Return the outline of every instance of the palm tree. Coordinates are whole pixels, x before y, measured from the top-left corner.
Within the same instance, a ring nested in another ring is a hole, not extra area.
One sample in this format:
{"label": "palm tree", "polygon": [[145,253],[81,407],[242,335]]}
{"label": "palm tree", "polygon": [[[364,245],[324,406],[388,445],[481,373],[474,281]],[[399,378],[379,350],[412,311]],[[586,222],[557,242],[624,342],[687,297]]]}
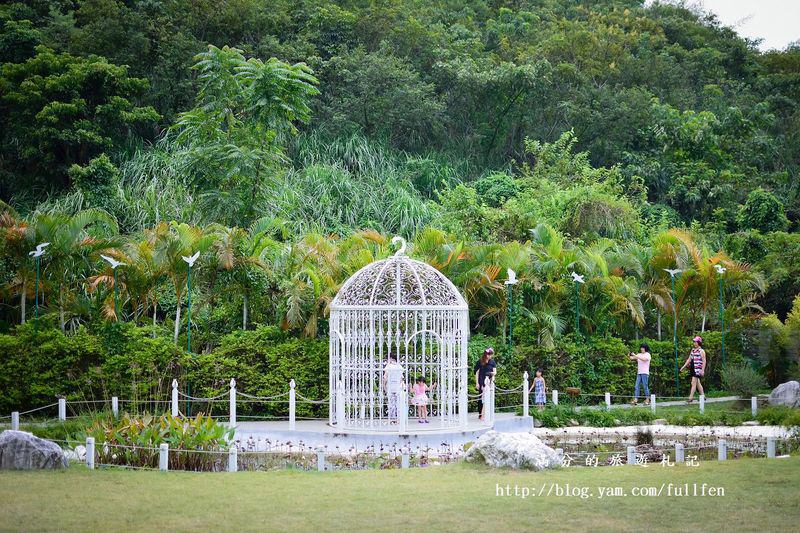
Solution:
{"label": "palm tree", "polygon": [[217,226],[211,229],[216,235],[217,239],[213,246],[216,257],[218,268],[229,273],[229,278],[239,290],[242,296],[242,329],[247,330],[249,296],[252,289],[252,274],[258,271],[269,273],[266,257],[272,253],[277,252],[282,245],[272,238],[272,234],[279,228],[279,221],[269,218],[263,218],[258,220],[247,230],[235,227],[231,228],[221,226]]}
{"label": "palm tree", "polygon": [[35,245],[32,232],[28,224],[8,205],[0,201],[0,207],[2,211],[0,215],[0,235],[3,245],[3,253],[12,263],[16,271],[13,278],[6,284],[5,289],[13,297],[18,295],[20,303],[20,324],[26,324],[26,305],[28,297],[35,291],[35,271],[29,256],[29,252]]}
{"label": "palm tree", "polygon": [[77,302],[77,289],[91,269],[93,259],[98,253],[115,248],[119,243],[117,236],[118,227],[115,219],[105,211],[98,209],[86,209],[71,215],[62,213],[35,215],[32,225],[38,242],[50,242],[47,259],[43,264],[43,271],[46,275],[48,283],[56,286],[57,302],[59,314],[59,322],[62,332],[66,329],[66,312],[69,305]]}
{"label": "palm tree", "polygon": [[181,302],[187,280],[188,266],[183,257],[192,255],[197,252],[204,253],[213,245],[215,238],[213,234],[206,233],[199,227],[173,221],[171,224],[161,223],[154,228],[156,253],[158,257],[157,262],[164,264],[164,270],[172,282],[176,298],[176,309],[173,338],[175,344],[177,344],[180,329],[181,311]]}

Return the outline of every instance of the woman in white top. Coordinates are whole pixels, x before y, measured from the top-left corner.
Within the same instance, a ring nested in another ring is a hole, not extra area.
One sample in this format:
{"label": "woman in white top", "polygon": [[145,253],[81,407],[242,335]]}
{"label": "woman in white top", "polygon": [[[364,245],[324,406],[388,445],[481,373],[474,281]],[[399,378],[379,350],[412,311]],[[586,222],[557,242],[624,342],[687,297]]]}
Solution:
{"label": "woman in white top", "polygon": [[649,378],[649,369],[651,358],[649,351],[649,347],[646,343],[640,344],[640,353],[634,354],[633,352],[629,353],[629,360],[637,360],[637,376],[635,384],[634,397],[631,403],[635,406],[638,402],[638,398],[640,389],[640,385],[643,387],[645,395],[645,405],[650,405],[650,392],[648,384]]}

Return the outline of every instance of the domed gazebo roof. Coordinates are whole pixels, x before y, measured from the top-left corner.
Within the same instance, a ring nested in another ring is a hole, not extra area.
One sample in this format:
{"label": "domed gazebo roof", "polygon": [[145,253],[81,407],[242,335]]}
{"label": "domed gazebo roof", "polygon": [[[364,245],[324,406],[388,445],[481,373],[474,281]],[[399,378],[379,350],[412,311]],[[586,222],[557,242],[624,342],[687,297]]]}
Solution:
{"label": "domed gazebo roof", "polygon": [[467,309],[467,304],[458,290],[449,279],[436,269],[428,264],[410,258],[405,255],[405,243],[401,238],[402,246],[394,256],[369,264],[355,273],[345,282],[332,302],[332,310],[351,308],[419,308],[423,307],[459,309]]}

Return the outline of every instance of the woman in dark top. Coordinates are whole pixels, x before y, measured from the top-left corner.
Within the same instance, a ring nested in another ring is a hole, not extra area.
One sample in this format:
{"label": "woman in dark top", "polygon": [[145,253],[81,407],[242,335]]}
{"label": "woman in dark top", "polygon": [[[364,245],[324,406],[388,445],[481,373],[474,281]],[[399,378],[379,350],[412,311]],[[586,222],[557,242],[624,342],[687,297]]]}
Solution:
{"label": "woman in dark top", "polygon": [[[487,377],[492,381],[496,373],[496,363],[493,359],[494,350],[491,347],[486,349],[482,357],[475,365],[475,371],[476,387],[478,392],[482,394],[484,384]],[[481,394],[478,399],[479,420],[483,420],[484,415],[483,410],[484,407]]]}

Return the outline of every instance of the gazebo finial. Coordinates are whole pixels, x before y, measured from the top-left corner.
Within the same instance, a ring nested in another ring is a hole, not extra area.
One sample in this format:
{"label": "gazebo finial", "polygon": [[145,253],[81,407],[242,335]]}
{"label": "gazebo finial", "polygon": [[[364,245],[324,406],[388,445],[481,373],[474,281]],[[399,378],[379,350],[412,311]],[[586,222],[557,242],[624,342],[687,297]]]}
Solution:
{"label": "gazebo finial", "polygon": [[404,256],[406,251],[407,245],[406,241],[403,237],[399,236],[394,236],[391,241],[392,244],[401,243],[400,248],[395,252],[394,256]]}

